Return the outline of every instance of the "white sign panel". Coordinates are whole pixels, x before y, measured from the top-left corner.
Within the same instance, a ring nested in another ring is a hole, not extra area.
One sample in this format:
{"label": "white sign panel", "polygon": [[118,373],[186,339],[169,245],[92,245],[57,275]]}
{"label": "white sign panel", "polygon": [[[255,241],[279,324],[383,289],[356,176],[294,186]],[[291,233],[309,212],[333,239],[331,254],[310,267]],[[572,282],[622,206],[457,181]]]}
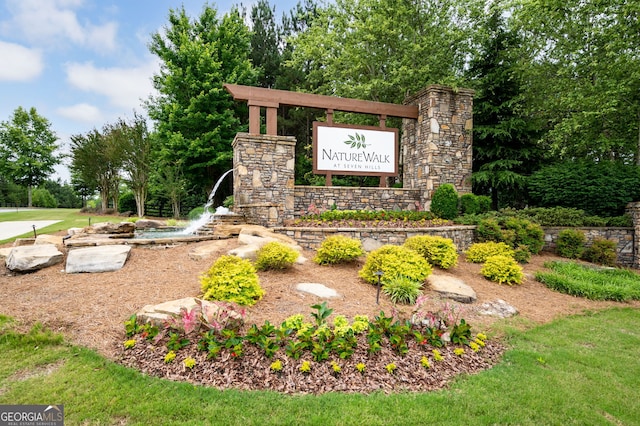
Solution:
{"label": "white sign panel", "polygon": [[396,139],[397,133],[396,129],[387,129],[329,126],[323,126],[318,123],[315,138],[316,149],[314,158],[316,171],[339,172],[349,174],[364,174],[393,175],[397,174],[397,158]]}

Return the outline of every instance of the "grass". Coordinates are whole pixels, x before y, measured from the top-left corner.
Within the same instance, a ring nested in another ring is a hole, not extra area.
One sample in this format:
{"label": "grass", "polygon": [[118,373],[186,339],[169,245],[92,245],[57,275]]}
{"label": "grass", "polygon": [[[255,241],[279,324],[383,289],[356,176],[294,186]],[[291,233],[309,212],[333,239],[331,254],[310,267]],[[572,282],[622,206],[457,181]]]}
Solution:
{"label": "grass", "polygon": [[149,377],[111,362],[89,350],[68,345],[59,337],[37,326],[26,334],[19,334],[9,318],[0,317],[0,349],[3,355],[0,365],[0,404],[65,404],[65,424],[180,424],[279,425],[320,424],[324,425],[453,424],[586,425],[637,424],[640,417],[640,365],[637,361],[637,349],[640,345],[640,323],[637,309],[623,308],[564,318],[526,331],[510,328],[505,336],[509,347],[502,362],[492,369],[476,375],[460,378],[447,390],[430,393],[373,394],[369,395],[332,393],[320,395],[284,395],[272,392],[223,391]]}
{"label": "grass", "polygon": [[640,299],[640,275],[632,271],[621,269],[604,269],[581,265],[575,262],[554,261],[545,263],[545,267],[550,268],[551,272],[538,271],[535,276],[537,280],[554,290],[571,295],[596,300],[604,300],[627,301]]}
{"label": "grass", "polygon": [[[101,215],[80,213],[79,209],[45,209],[23,210],[18,209],[15,211],[3,211],[0,215],[0,221],[18,221],[41,220],[61,220],[52,225],[42,228],[37,231],[38,234],[52,234],[61,231],[65,231],[71,228],[82,228],[87,226],[91,223],[93,224],[101,222],[119,222],[127,219],[116,216],[105,216]],[[0,245],[9,242],[21,237],[33,237],[33,232],[31,231],[19,236],[3,240],[0,240]]]}

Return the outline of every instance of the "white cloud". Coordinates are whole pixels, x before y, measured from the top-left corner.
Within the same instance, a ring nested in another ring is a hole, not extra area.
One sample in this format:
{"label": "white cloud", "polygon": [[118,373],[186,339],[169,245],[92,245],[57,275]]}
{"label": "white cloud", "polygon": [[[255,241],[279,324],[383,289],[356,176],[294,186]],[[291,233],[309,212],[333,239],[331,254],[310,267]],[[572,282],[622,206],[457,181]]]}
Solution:
{"label": "white cloud", "polygon": [[82,103],[74,105],[67,107],[61,107],[56,110],[58,114],[66,118],[76,121],[93,124],[102,120],[102,115],[100,111],[97,107],[90,105],[86,103]]}
{"label": "white cloud", "polygon": [[84,91],[103,95],[107,97],[112,105],[130,110],[135,109],[140,109],[141,99],[146,100],[153,90],[151,79],[153,75],[159,68],[158,59],[154,59],[137,67],[127,68],[97,68],[91,63],[71,63],[66,66],[67,79],[71,85]]}
{"label": "white cloud", "polygon": [[3,59],[0,62],[0,81],[29,81],[39,76],[44,68],[41,51],[32,49],[16,44],[0,41],[0,57]]}
{"label": "white cloud", "polygon": [[30,42],[45,43],[65,42],[70,41],[75,44],[85,46],[99,50],[101,49],[114,50],[116,46],[116,40],[117,24],[112,22],[101,25],[81,24],[74,9],[81,7],[83,2],[76,0],[7,0],[7,6],[13,17],[2,25],[15,33],[22,33]]}

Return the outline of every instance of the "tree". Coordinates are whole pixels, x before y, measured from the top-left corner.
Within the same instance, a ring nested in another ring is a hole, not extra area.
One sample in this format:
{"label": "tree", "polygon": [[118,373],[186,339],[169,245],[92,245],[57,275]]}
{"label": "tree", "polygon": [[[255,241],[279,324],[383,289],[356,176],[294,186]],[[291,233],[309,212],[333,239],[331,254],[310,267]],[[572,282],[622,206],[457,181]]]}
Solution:
{"label": "tree", "polygon": [[121,118],[113,125],[108,127],[108,133],[118,140],[113,143],[118,145],[122,151],[122,170],[125,176],[125,181],[133,193],[135,199],[138,217],[143,217],[145,213],[145,203],[147,198],[149,181],[152,165],[152,138],[148,131],[145,118],[135,112],[132,121],[127,121]]}
{"label": "tree", "polygon": [[444,2],[436,0],[418,1],[383,0],[337,0],[320,11],[308,30],[298,35],[295,41],[294,63],[303,64],[309,67],[308,81],[317,86],[320,93],[385,102],[402,102],[406,95],[420,90],[429,83],[456,83],[465,60],[465,31],[470,30],[467,18],[468,10],[476,7],[472,1]]}
{"label": "tree", "polygon": [[281,41],[280,32],[275,21],[275,6],[272,8],[267,0],[260,0],[251,7],[251,51],[250,56],[253,66],[257,68],[259,72],[257,83],[258,87],[274,88],[280,70],[281,62]]}
{"label": "tree", "polygon": [[72,164],[70,168],[74,184],[100,191],[101,202],[103,211],[109,207],[109,200],[113,200],[113,208],[117,210],[120,178],[120,170],[122,166],[122,150],[118,140],[112,133],[103,134],[95,129],[84,135],[71,135]]}
{"label": "tree", "polygon": [[526,56],[534,60],[523,65],[522,72],[527,81],[526,92],[531,112],[547,122],[549,130],[544,139],[545,147],[556,159],[573,161],[577,158],[586,158],[597,161],[608,159],[628,163],[640,164],[640,56],[637,49],[640,44],[640,3],[624,0],[596,1],[568,0],[546,0],[531,2],[519,2],[513,10],[514,22],[518,23],[518,30],[526,35]]}
{"label": "tree", "polygon": [[226,83],[255,85],[257,74],[250,61],[250,35],[237,10],[233,10],[219,19],[214,8],[206,6],[198,19],[191,20],[183,8],[169,11],[169,22],[162,33],[154,33],[149,48],[161,61],[161,70],[153,79],[153,83],[159,94],[145,102],[150,116],[157,123],[156,128],[161,146],[160,155],[167,164],[174,164],[180,161],[184,164],[185,177],[193,186],[201,189],[204,198],[215,179],[232,166],[232,152],[231,143],[238,131],[247,130],[241,118],[247,116],[247,107],[242,103],[236,103],[222,86]]}
{"label": "tree", "polygon": [[518,64],[521,59],[519,50],[521,42],[516,32],[508,29],[502,15],[503,10],[494,4],[486,18],[478,23],[480,40],[478,50],[470,62],[467,74],[476,93],[474,101],[473,158],[473,171],[474,193],[490,195],[492,199],[493,209],[498,210],[501,199],[512,206],[522,201],[526,177],[539,165],[542,155],[537,144],[539,134],[536,121],[526,115],[524,109],[525,104],[518,73]]}
{"label": "tree", "polygon": [[28,206],[32,207],[32,189],[37,186],[53,173],[54,167],[61,160],[54,154],[58,147],[56,143],[58,139],[47,119],[39,115],[34,107],[27,111],[19,106],[9,121],[0,123],[0,171],[14,182],[27,187],[28,193]]}

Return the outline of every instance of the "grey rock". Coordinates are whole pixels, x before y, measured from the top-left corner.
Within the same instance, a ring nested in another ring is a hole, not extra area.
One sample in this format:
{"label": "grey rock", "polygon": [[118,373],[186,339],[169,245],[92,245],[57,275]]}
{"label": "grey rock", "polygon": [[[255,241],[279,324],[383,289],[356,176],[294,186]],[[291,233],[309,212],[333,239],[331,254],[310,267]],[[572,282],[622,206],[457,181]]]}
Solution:
{"label": "grey rock", "polygon": [[165,223],[161,221],[155,220],[145,219],[141,219],[135,222],[135,228],[140,230],[141,229],[156,229],[165,226]]}
{"label": "grey rock", "polygon": [[428,276],[427,280],[431,288],[442,296],[462,303],[473,303],[477,298],[475,291],[463,281],[454,277],[442,275],[434,275]]}
{"label": "grey rock", "polygon": [[136,227],[134,223],[130,222],[110,223],[107,222],[103,223],[99,223],[91,226],[84,229],[84,232],[90,234],[129,234],[134,232]]}
{"label": "grey rock", "polygon": [[119,270],[123,267],[130,253],[131,247],[124,245],[110,245],[106,246],[89,247],[70,250],[68,254],[65,271],[68,273],[78,273],[87,272],[91,273],[98,272],[106,272]]}
{"label": "grey rock", "polygon": [[6,259],[6,265],[9,270],[20,272],[29,272],[39,270],[62,262],[63,258],[63,253],[59,251],[55,245],[51,244],[45,244],[41,245],[35,245],[14,247],[9,253]]}
{"label": "grey rock", "polygon": [[296,290],[312,294],[318,297],[323,298],[334,298],[339,297],[341,295],[334,290],[322,284],[314,283],[300,283],[296,285]]}
{"label": "grey rock", "polygon": [[61,247],[63,246],[63,237],[61,236],[51,235],[47,234],[43,234],[37,236],[34,243],[36,245],[48,244],[52,244]]}
{"label": "grey rock", "polygon": [[362,247],[364,251],[369,252],[373,251],[385,245],[381,242],[375,239],[371,238],[366,238],[362,240]]}
{"label": "grey rock", "polygon": [[509,304],[503,300],[497,299],[496,301],[492,301],[484,303],[478,308],[477,312],[481,315],[486,315],[495,316],[501,318],[506,318],[514,316],[518,314],[517,309]]}

